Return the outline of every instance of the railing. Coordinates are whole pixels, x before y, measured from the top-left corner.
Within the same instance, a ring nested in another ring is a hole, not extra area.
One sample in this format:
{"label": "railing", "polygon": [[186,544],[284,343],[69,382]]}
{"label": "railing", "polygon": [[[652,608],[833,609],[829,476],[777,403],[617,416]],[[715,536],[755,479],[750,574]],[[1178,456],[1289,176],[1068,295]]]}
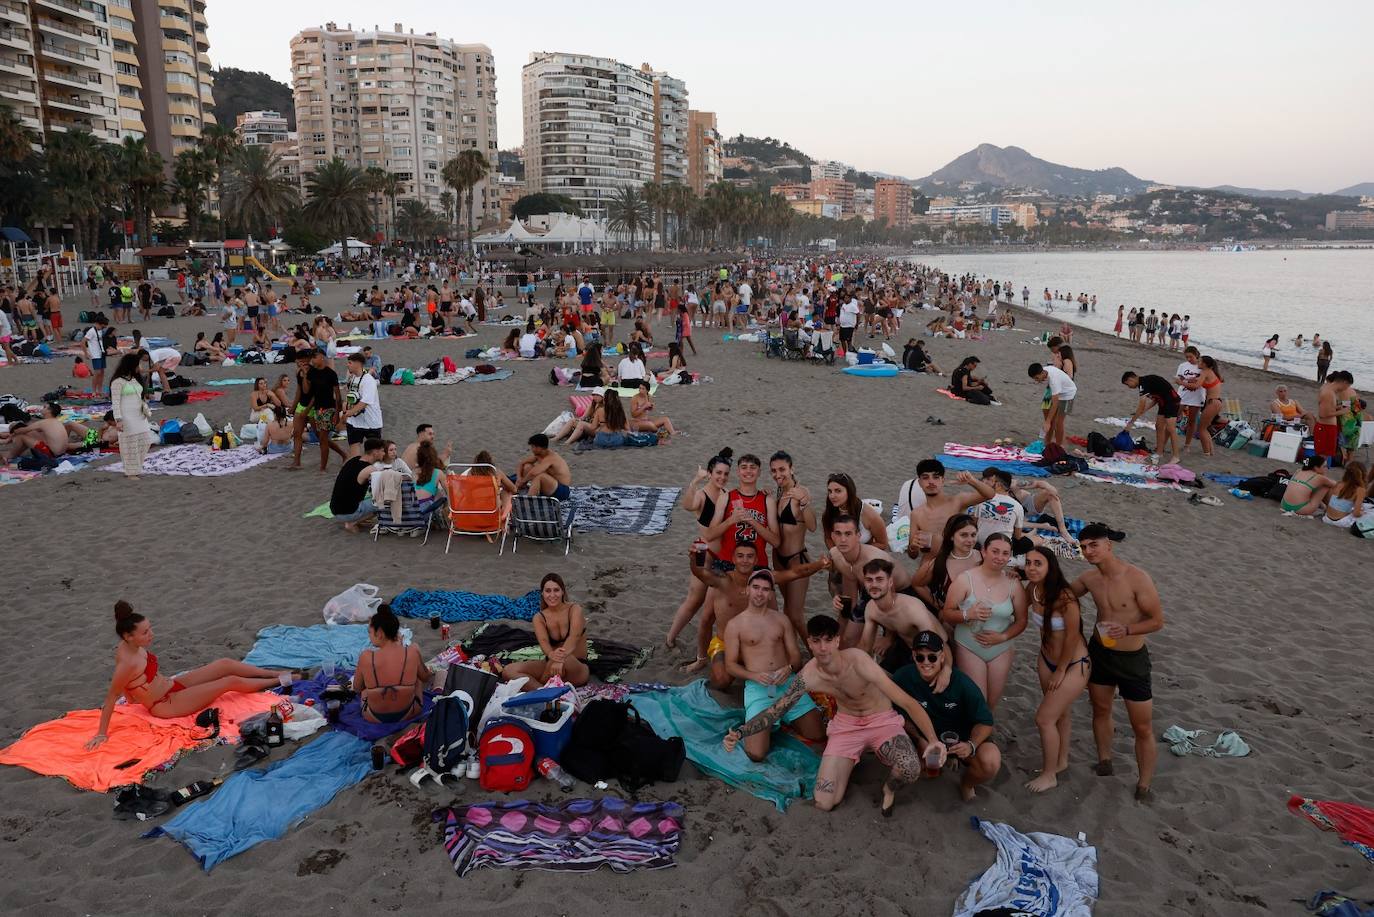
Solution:
{"label": "railing", "polygon": [[91,67],[91,62],[99,63],[100,59],[99,54],[78,49],[68,49],[39,40],[39,50],[46,56],[52,56],[72,60]]}
{"label": "railing", "polygon": [[107,21],[104,8],[94,8],[68,0],[38,0],[38,2],[63,8],[79,15],[90,16],[102,22]]}
{"label": "railing", "polygon": [[39,27],[51,28],[95,43],[101,43],[99,33],[93,30],[84,30],[51,18],[39,16],[36,20]]}

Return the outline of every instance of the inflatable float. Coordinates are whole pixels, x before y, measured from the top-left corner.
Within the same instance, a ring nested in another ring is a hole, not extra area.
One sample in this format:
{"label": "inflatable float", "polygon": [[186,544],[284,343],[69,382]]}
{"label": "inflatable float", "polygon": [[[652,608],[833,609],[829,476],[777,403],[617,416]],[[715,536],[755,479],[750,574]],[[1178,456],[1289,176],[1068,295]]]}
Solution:
{"label": "inflatable float", "polygon": [[864,377],[892,377],[898,375],[899,369],[895,364],[885,364],[873,364],[849,366],[841,371],[847,374]]}

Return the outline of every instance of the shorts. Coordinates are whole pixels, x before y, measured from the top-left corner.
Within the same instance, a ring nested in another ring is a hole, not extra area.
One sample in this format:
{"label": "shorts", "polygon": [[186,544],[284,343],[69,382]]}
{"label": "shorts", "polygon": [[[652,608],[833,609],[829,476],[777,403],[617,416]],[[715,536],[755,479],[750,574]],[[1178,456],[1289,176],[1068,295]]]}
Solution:
{"label": "shorts", "polygon": [[571,495],[570,487],[566,484],[562,483],[558,483],[551,496],[560,501],[567,501]]}
{"label": "shorts", "polygon": [[[744,708],[746,720],[751,719],[764,711],[785,694],[795,680],[795,674],[779,685],[767,685],[750,680],[744,680]],[[803,694],[779,719],[778,723],[791,723],[813,711],[819,709],[809,695]]]}
{"label": "shorts", "polygon": [[329,428],[333,427],[335,417],[336,413],[336,409],[321,409],[302,405],[298,405],[298,411],[304,415],[307,419],[313,422],[317,425]]}
{"label": "shorts", "polygon": [[1162,418],[1176,418],[1179,416],[1180,404],[1180,399],[1175,396],[1174,398],[1165,400],[1156,400],[1156,405],[1158,408],[1158,416]]}
{"label": "shorts", "polygon": [[1332,457],[1337,454],[1339,437],[1339,424],[1326,424],[1318,422],[1314,425],[1313,434],[1313,447],[1316,455],[1324,457]]}
{"label": "shorts", "polygon": [[60,332],[63,327],[63,319],[60,312],[51,312],[49,318],[49,320],[54,332]]}
{"label": "shorts", "polygon": [[1068,399],[1058,401],[1059,413],[1064,416],[1067,416],[1071,414],[1073,409],[1075,399]]}
{"label": "shorts", "polygon": [[824,757],[843,757],[858,763],[864,751],[876,751],[885,743],[898,736],[905,734],[903,717],[895,710],[890,709],[880,713],[862,717],[842,712],[836,713],[827,726],[827,742],[823,753]]}
{"label": "shorts", "polygon": [[723,655],[725,651],[725,645],[722,638],[718,636],[713,636],[708,646],[706,656],[707,659],[713,659],[718,655]]}
{"label": "shorts", "polygon": [[381,428],[363,428],[354,426],[350,424],[346,429],[347,443],[350,445],[355,445],[363,443],[366,439],[371,438],[380,439],[382,432]]}
{"label": "shorts", "polygon": [[1152,699],[1151,678],[1151,663],[1147,646],[1133,651],[1120,651],[1106,648],[1095,634],[1088,646],[1091,669],[1088,683],[1118,688],[1122,699],[1129,702],[1147,702]]}
{"label": "shorts", "polygon": [[839,339],[842,343],[847,345],[852,344],[853,336],[855,331],[855,327],[849,327],[841,326],[839,329]]}
{"label": "shorts", "polygon": [[712,304],[712,310],[714,313],[723,314],[726,310],[726,304],[722,301],[717,301]]}
{"label": "shorts", "polygon": [[103,356],[98,358],[90,358],[92,369],[96,371],[103,371],[106,367],[106,358]]}
{"label": "shorts", "polygon": [[742,303],[735,307],[735,312],[742,315],[748,313],[750,309],[749,305]]}

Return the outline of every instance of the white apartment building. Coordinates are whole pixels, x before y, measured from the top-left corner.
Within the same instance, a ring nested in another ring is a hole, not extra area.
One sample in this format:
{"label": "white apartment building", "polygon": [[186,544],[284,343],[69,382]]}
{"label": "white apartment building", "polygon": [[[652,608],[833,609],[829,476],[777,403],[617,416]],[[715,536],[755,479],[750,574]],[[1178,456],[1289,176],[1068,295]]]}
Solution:
{"label": "white apartment building", "polygon": [[958,223],[979,223],[1001,227],[1016,221],[1017,214],[1011,207],[1004,205],[954,205],[930,206],[926,215],[929,222],[944,221]]}
{"label": "white apartment building", "polygon": [[812,163],[810,167],[811,181],[826,179],[843,180],[848,172],[852,170],[851,166],[843,162],[832,160],[819,160]]}
{"label": "white apartment building", "polygon": [[522,71],[522,89],[526,183],[529,190],[566,195],[576,201],[588,218],[605,219],[608,200],[622,187],[640,188],[649,181],[687,182],[688,112],[686,83],[644,65],[637,69],[613,59],[561,52],[534,52]]}
{"label": "white apartment building", "polygon": [[260,110],[241,113],[237,116],[236,131],[244,145],[268,145],[288,139],[288,119],[278,111]]}
{"label": "white apartment building", "polygon": [[[496,88],[493,55],[485,44],[462,44],[427,33],[418,35],[396,23],[393,31],[341,29],[333,22],[297,33],[290,42],[301,180],[335,156],[359,168],[377,167],[398,176],[405,187],[400,199],[416,199],[440,213],[439,196],[446,189],[441,176],[443,166],[465,149],[476,149],[486,157],[493,177],[497,166]],[[473,200],[473,229],[497,217],[491,177],[476,185]]]}

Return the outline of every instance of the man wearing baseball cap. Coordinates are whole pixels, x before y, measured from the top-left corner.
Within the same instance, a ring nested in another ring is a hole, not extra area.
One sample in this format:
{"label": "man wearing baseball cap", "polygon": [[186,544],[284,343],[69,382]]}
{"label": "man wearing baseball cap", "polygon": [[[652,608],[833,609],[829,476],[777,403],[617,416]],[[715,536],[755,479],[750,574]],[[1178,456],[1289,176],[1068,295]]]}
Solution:
{"label": "man wearing baseball cap", "polygon": [[[948,685],[943,691],[937,691],[935,685],[942,672],[945,641],[934,631],[921,631],[911,645],[913,662],[892,674],[893,681],[920,704],[929,716],[938,741],[944,741],[949,758],[957,759],[961,765],[960,794],[964,801],[972,801],[977,786],[992,779],[1000,769],[1000,751],[991,741],[994,719],[979,688],[967,675],[956,670],[951,674]],[[906,728],[924,759],[928,742],[908,719]]]}

